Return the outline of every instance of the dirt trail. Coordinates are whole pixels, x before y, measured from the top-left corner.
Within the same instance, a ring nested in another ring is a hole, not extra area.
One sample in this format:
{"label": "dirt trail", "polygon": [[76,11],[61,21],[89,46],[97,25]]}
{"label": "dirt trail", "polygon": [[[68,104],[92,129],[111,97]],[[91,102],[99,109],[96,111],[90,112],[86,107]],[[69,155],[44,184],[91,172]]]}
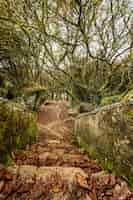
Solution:
{"label": "dirt trail", "polygon": [[42,106],[38,115],[38,123],[39,133],[36,144],[32,145],[20,154],[15,154],[14,158],[16,165],[15,167],[10,167],[9,172],[7,171],[0,173],[0,200],[4,199],[11,200],[103,200],[133,200],[131,191],[128,190],[126,183],[115,177],[113,175],[104,173],[98,165],[94,161],[90,159],[76,147],[72,144],[73,138],[72,136],[74,124],[74,119],[68,116],[68,102],[58,101],[60,102],[50,102]]}

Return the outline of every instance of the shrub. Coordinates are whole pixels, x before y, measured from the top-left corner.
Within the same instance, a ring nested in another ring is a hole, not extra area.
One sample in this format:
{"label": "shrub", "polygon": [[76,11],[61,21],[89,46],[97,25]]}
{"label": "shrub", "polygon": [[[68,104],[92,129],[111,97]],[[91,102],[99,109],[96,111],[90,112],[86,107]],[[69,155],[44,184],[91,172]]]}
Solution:
{"label": "shrub", "polygon": [[35,142],[37,130],[36,118],[35,114],[30,112],[21,105],[7,100],[3,101],[0,101],[0,156],[0,162],[2,162],[7,163],[11,157],[11,153],[17,149],[21,149],[25,148],[27,144],[31,144],[34,142]]}

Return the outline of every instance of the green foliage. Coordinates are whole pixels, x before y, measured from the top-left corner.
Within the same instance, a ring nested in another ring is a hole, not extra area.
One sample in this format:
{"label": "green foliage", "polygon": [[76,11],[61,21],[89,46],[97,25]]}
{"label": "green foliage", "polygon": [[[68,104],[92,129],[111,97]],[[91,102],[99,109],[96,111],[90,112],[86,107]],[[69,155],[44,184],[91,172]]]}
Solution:
{"label": "green foliage", "polygon": [[[130,29],[131,25],[131,15],[127,5],[129,0],[125,0],[124,5],[122,0],[118,1],[107,1],[99,0],[83,1],[67,0],[45,1],[41,0],[37,1],[30,0],[26,1],[16,0],[0,0],[0,61],[2,68],[14,85],[19,86],[18,89],[24,85],[34,81],[43,83],[45,78],[43,72],[45,67],[45,74],[47,73],[51,76],[47,80],[50,86],[52,81],[57,82],[56,84],[63,88],[79,100],[87,100],[91,92],[97,94],[100,88],[104,89],[101,92],[107,95],[113,95],[118,94],[126,90],[130,81],[130,87],[132,84],[132,67],[128,67],[128,64],[131,63],[132,56],[130,54],[124,62],[124,67],[118,62],[121,55],[122,59],[131,49],[132,38]],[[117,29],[120,19],[122,23],[123,30]],[[92,51],[92,42],[96,43],[96,49]],[[118,70],[114,70],[115,64],[118,68]],[[127,46],[126,44],[122,41],[127,41]],[[126,45],[128,49],[124,49]]]}
{"label": "green foliage", "polygon": [[0,104],[0,155],[1,153],[0,161],[5,163],[8,162],[9,158],[11,155],[11,153],[17,149],[21,149],[25,148],[27,144],[31,144],[34,142],[35,142],[37,130],[36,118],[34,113],[30,113],[29,110],[25,110],[22,105],[18,104],[8,101],[1,101]]}

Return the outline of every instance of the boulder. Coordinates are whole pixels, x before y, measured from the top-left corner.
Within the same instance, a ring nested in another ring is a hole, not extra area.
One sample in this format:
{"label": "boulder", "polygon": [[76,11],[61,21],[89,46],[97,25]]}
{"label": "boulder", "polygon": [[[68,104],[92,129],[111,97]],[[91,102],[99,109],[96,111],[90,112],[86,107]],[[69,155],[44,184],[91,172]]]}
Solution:
{"label": "boulder", "polygon": [[35,114],[31,112],[21,105],[7,100],[1,100],[0,103],[0,156],[0,162],[7,163],[11,160],[11,156],[13,151],[17,149],[21,149],[26,147],[27,144],[30,144],[34,142],[36,138],[37,127]]}
{"label": "boulder", "polygon": [[104,106],[93,111],[85,114],[81,114],[76,118],[75,127],[75,132],[77,140],[80,146],[90,153],[90,155],[99,161],[100,161],[103,166],[109,170],[113,171],[117,174],[127,179],[133,183],[133,104],[127,101],[121,101],[123,102],[112,104],[113,105]]}

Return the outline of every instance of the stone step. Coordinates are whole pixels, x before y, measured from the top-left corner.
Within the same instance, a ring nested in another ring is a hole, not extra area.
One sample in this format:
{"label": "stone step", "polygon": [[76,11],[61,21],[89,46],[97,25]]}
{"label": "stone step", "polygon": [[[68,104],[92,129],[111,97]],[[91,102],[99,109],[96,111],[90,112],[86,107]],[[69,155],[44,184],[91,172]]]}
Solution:
{"label": "stone step", "polygon": [[[58,200],[63,199],[61,200],[73,199],[77,200],[79,196],[80,198],[78,199],[84,200],[88,194],[89,188],[87,182],[87,176],[82,169],[73,167],[40,167],[38,168],[34,166],[24,165],[21,166],[9,167],[8,169],[14,177],[19,177],[19,181],[22,182],[26,191],[22,191],[25,189],[21,188],[18,190],[18,194],[22,193],[21,194],[21,198],[24,194],[25,196],[24,192],[27,192],[27,197],[30,199],[45,199]],[[40,193],[43,198],[37,198],[41,196],[38,196]],[[36,198],[32,198],[34,194]],[[13,199],[10,195],[10,199],[12,200]],[[26,190],[27,188],[28,186],[28,190]],[[36,188],[33,187],[36,186]],[[16,193],[17,195],[17,190]]]}

